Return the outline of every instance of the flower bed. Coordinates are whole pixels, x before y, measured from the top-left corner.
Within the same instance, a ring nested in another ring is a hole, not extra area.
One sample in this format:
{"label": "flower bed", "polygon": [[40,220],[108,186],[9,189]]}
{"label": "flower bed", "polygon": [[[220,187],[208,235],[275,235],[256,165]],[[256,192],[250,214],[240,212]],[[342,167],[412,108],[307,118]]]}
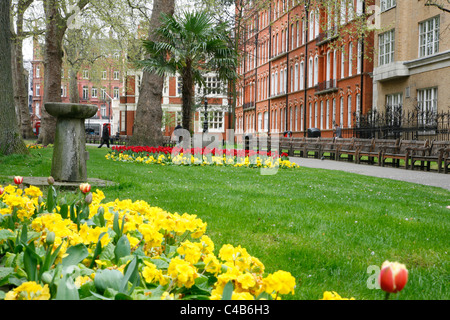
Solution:
{"label": "flower bed", "polygon": [[246,299],[281,299],[282,295],[294,294],[296,279],[288,272],[279,270],[268,275],[262,262],[249,254],[245,248],[228,244],[221,247],[217,252],[214,243],[206,234],[207,224],[194,215],[171,213],[142,201],[120,200],[104,203],[104,195],[100,189],[90,193],[90,185],[82,184],[77,194],[59,195],[51,185],[46,198],[40,189],[32,186],[25,189],[17,178],[17,185],[10,185],[0,189],[0,287],[9,289],[0,292],[0,299],[83,299],[87,298],[106,299]]}
{"label": "flower bed", "polygon": [[105,157],[109,160],[125,162],[134,162],[150,164],[173,165],[191,165],[206,166],[204,165],[260,168],[298,168],[298,165],[290,161],[286,153],[267,152],[238,149],[218,149],[198,148],[184,149],[177,147],[160,147],[130,146],[114,146],[111,151]]}

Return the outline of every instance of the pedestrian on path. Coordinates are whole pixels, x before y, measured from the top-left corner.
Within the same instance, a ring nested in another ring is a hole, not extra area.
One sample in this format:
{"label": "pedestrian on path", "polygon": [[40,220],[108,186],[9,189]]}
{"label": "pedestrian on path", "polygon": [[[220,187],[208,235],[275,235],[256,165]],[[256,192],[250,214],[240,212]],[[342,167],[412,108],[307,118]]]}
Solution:
{"label": "pedestrian on path", "polygon": [[104,125],[103,128],[102,134],[102,138],[100,146],[97,148],[101,148],[105,143],[107,146],[107,148],[110,148],[110,142],[109,129],[107,125]]}

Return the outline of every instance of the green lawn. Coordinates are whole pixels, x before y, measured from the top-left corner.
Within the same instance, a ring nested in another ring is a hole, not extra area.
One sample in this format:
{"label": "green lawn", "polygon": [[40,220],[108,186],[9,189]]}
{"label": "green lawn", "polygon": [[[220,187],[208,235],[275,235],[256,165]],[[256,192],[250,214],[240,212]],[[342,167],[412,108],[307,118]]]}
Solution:
{"label": "green lawn", "polygon": [[[385,296],[381,291],[367,288],[367,281],[372,274],[367,273],[367,268],[372,265],[380,266],[386,260],[405,263],[410,272],[408,285],[395,299],[449,299],[449,242],[450,210],[446,208],[450,203],[450,192],[443,189],[340,172],[303,168],[291,170],[280,170],[275,176],[261,176],[259,170],[244,168],[163,166],[114,162],[105,160],[106,148],[89,147],[88,177],[114,180],[119,186],[102,188],[108,200],[123,199],[143,200],[172,212],[195,214],[208,224],[208,234],[216,245],[216,251],[223,244],[241,245],[264,263],[267,272],[282,270],[289,271],[298,280],[295,296],[286,298],[318,300],[325,291],[337,291],[341,296],[359,299],[381,299]],[[14,175],[33,176],[50,176],[52,149],[31,150],[31,156],[12,156],[0,158],[0,185],[10,181],[5,177]]]}

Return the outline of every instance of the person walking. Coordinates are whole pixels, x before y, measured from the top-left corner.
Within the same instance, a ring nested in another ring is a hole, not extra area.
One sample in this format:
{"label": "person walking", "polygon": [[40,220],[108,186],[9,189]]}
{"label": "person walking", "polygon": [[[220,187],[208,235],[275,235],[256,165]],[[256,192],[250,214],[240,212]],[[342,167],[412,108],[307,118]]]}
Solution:
{"label": "person walking", "polygon": [[337,123],[335,126],[335,138],[342,138],[341,128]]}
{"label": "person walking", "polygon": [[97,148],[101,148],[106,142],[107,147],[110,148],[110,142],[109,129],[107,125],[104,125],[103,128],[102,134],[102,138],[100,146]]}

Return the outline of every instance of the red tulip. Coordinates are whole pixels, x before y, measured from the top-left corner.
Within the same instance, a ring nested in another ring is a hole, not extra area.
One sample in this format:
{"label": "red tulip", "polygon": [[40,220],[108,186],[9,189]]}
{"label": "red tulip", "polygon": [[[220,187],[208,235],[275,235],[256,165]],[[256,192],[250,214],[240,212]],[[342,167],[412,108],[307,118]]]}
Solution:
{"label": "red tulip", "polygon": [[404,265],[397,262],[393,262],[385,261],[382,265],[379,277],[380,286],[382,290],[388,293],[396,293],[402,290],[405,286],[407,282],[408,278],[408,271]]}
{"label": "red tulip", "polygon": [[22,184],[23,180],[23,177],[19,176],[15,176],[14,179],[14,183],[18,185]]}
{"label": "red tulip", "polygon": [[84,184],[80,184],[79,189],[80,187],[81,192],[85,194],[89,192],[90,192],[91,188],[90,184],[86,183],[82,183]]}
{"label": "red tulip", "polygon": [[0,197],[4,192],[4,188],[2,187],[0,187]]}

